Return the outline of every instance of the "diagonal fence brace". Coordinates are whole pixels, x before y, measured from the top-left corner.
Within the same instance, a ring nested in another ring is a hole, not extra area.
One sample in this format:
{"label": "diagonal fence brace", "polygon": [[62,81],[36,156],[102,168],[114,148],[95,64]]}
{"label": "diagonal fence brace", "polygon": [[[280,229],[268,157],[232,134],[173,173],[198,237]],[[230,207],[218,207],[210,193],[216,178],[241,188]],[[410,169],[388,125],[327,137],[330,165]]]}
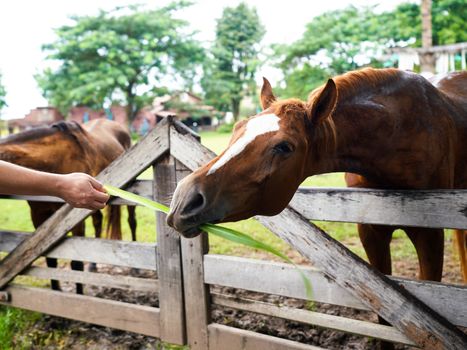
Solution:
{"label": "diagonal fence brace", "polygon": [[[55,245],[77,224],[93,212],[85,209],[74,209],[69,205],[64,205],[46,221],[29,237],[23,241],[7,256],[0,263],[0,289],[4,288],[8,283],[39,257],[45,253]],[[166,118],[137,144],[132,147],[113,162],[97,176],[98,180],[117,187],[122,187],[134,179],[143,171],[169,151],[169,126],[172,122],[172,118]]]}

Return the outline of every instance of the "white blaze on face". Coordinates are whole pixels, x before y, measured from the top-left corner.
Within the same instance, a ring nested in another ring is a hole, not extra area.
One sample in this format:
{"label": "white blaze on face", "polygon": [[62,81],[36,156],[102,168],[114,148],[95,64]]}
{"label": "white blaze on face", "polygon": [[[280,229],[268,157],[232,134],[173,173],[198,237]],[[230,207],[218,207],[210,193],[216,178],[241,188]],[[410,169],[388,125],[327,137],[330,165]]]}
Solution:
{"label": "white blaze on face", "polygon": [[266,114],[250,119],[246,125],[246,129],[244,133],[234,144],[229,147],[218,161],[214,163],[206,175],[209,175],[213,173],[234,157],[241,153],[246,147],[249,144],[257,137],[266,133],[278,131],[280,118],[273,114]]}

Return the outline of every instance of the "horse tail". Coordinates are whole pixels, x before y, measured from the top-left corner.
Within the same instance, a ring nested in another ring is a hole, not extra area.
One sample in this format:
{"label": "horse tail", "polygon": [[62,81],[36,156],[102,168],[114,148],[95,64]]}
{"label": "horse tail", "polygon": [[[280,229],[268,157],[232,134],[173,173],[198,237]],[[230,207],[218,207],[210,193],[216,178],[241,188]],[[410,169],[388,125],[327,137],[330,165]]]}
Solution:
{"label": "horse tail", "polygon": [[107,220],[106,233],[108,239],[117,240],[122,240],[121,221],[121,213],[120,206],[114,205],[109,205],[107,211]]}
{"label": "horse tail", "polygon": [[463,277],[463,281],[467,283],[467,230],[455,230],[454,241],[454,245],[457,245],[458,254],[459,254],[460,263],[461,271]]}

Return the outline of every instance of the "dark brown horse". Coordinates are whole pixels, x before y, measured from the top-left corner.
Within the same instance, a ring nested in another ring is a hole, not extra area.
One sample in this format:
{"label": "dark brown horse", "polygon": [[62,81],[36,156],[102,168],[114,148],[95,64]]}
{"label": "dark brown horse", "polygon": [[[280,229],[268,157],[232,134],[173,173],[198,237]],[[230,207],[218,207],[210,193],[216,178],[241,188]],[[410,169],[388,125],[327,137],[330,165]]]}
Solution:
{"label": "dark brown horse", "polygon": [[[62,174],[74,172],[83,172],[95,176],[122,153],[130,147],[131,141],[128,131],[116,122],[105,119],[97,119],[81,126],[73,122],[60,122],[50,127],[38,128],[23,132],[0,140],[0,159],[37,170]],[[30,201],[31,215],[33,223],[36,228],[60,208],[61,204],[46,203]],[[110,206],[107,226],[110,239],[121,239],[120,210],[119,206]],[[99,210],[92,215],[96,238],[100,238],[102,227],[102,214]],[[133,239],[135,240],[136,224],[134,206],[128,206],[129,219],[128,217]],[[71,230],[74,236],[84,236],[85,226],[83,221]],[[79,261],[71,261],[72,270],[83,270],[83,263]],[[57,259],[47,258],[47,267],[57,267]],[[59,282],[52,279],[52,289],[59,290]],[[82,294],[82,284],[76,284],[77,293]]]}
{"label": "dark brown horse", "polygon": [[[261,94],[264,112],[236,124],[228,149],[207,164],[196,171],[179,184],[173,198],[168,224],[188,237],[198,234],[197,226],[206,222],[220,222],[240,220],[256,215],[275,215],[285,207],[302,181],[312,175],[333,172],[350,172],[360,174],[367,187],[407,189],[467,188],[467,72],[453,73],[438,82],[436,86],[417,74],[393,69],[364,69],[336,77],[311,93],[308,102],[291,99],[277,102],[266,79]],[[437,281],[441,280],[444,240],[443,230],[414,228],[407,232],[417,251],[420,264],[420,277]],[[372,264],[384,273],[391,273],[389,247],[393,228],[382,236],[369,230],[360,236]],[[465,239],[459,250],[464,253],[461,263],[465,267]],[[466,237],[463,231],[458,237]]]}

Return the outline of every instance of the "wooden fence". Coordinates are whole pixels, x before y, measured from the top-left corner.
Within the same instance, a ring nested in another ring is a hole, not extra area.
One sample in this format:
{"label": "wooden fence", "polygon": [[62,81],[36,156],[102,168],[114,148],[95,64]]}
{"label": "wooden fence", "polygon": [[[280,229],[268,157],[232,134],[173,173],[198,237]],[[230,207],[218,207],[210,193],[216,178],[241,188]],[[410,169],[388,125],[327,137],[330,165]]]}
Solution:
{"label": "wooden fence", "polygon": [[[0,264],[0,287],[4,286],[19,274],[44,279],[52,279],[159,294],[159,307],[143,306],[10,283],[5,289],[11,296],[3,304],[144,334],[177,344],[187,344],[193,349],[318,349],[313,346],[210,322],[211,306],[217,305],[356,334],[429,349],[467,349],[467,338],[456,326],[467,327],[467,287],[384,277],[308,221],[321,220],[467,229],[467,191],[382,191],[358,189],[299,189],[287,210],[273,218],[258,217],[262,223],[284,239],[311,261],[315,267],[305,269],[313,288],[313,299],[320,302],[374,311],[394,325],[388,326],[211,292],[210,285],[224,286],[306,300],[304,287],[299,275],[287,264],[228,256],[208,254],[207,237],[203,235],[194,239],[184,239],[165,225],[165,215],[157,214],[157,244],[100,240],[85,238],[62,238],[76,222],[89,215],[89,211],[73,209],[65,206],[32,235],[19,232],[0,231],[0,251],[11,252]],[[128,152],[113,163],[98,177],[103,181],[167,203],[178,181],[214,156],[197,142],[195,135],[181,125],[169,118]],[[44,268],[30,265],[41,255],[157,271],[157,279]],[[135,181],[136,176],[149,166],[154,166],[155,181]],[[113,204],[126,204],[125,200],[115,199]],[[35,200],[52,200],[43,196]]]}

